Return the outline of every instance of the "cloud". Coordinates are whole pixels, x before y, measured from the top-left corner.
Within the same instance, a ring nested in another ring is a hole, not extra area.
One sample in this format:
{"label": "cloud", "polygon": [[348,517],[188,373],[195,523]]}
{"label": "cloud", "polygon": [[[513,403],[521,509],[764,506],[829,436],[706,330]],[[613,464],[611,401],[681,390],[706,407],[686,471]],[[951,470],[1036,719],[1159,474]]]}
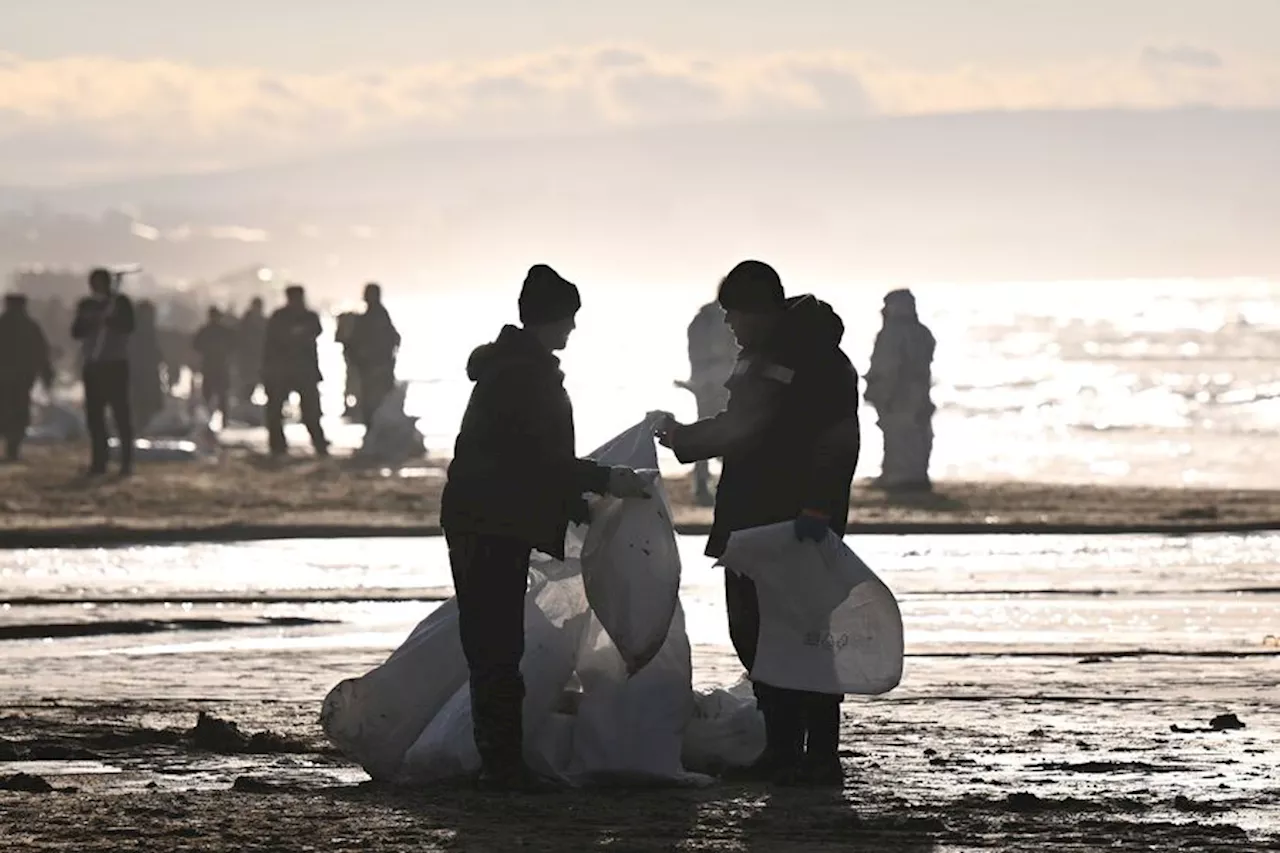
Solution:
{"label": "cloud", "polygon": [[422,133],[519,133],[745,117],[904,115],[959,111],[1177,107],[1192,104],[1224,107],[1280,107],[1280,66],[1241,56],[1226,57],[1205,47],[1184,45],[1146,47],[1135,56],[1061,64],[1015,67],[974,65],[928,70],[890,65],[872,56],[849,52],[796,52],[743,56],[671,54],[626,44],[525,54],[472,63],[442,63],[318,73],[284,73],[237,67],[199,67],[171,61],[133,61],[89,56],[36,60],[0,53],[0,181],[59,181],[101,176],[141,164],[150,171],[172,171],[294,157]]}

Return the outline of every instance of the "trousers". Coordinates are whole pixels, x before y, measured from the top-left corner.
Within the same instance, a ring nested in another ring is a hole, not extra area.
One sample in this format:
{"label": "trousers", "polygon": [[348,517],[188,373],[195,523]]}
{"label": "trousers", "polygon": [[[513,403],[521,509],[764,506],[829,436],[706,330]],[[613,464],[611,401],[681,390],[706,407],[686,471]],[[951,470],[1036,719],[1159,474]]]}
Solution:
{"label": "trousers", "polygon": [[524,614],[531,544],[513,538],[469,533],[446,532],[457,604],[462,647],[469,668],[475,742],[484,767],[489,771],[515,768],[522,762],[523,744],[522,718],[524,685],[519,666],[524,652]]}
{"label": "trousers", "polygon": [[18,459],[20,447],[30,423],[30,398],[33,381],[23,377],[11,378],[0,378],[0,438],[4,439],[6,456],[11,460]]}
{"label": "trousers", "polygon": [[120,442],[122,471],[131,469],[133,461],[134,435],[130,394],[130,371],[128,361],[89,362],[83,371],[85,417],[91,445],[91,472],[105,473],[109,455],[109,438],[106,423],[106,412],[108,407]]}
{"label": "trousers", "polygon": [[[838,757],[841,695],[777,687],[758,681],[753,681],[757,704],[766,721],[767,749],[777,756],[796,757],[803,754],[816,758]],[[754,663],[760,623],[758,594],[754,582],[750,579],[726,570],[725,575],[726,606],[731,640],[742,664],[750,672]]]}
{"label": "trousers", "polygon": [[266,422],[271,454],[282,454],[287,452],[287,441],[284,433],[283,408],[289,397],[295,392],[299,395],[302,420],[308,431],[316,454],[326,454],[329,446],[321,424],[321,408],[318,386],[314,383],[271,381],[266,386],[267,397]]}

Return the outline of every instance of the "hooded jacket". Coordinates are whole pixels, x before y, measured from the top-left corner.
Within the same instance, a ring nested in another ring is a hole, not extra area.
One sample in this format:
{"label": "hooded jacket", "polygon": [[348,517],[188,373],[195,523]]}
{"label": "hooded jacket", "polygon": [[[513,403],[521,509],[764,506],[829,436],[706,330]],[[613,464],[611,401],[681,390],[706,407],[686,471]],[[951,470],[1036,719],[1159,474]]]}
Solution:
{"label": "hooded jacket", "polygon": [[771,337],[762,343],[744,348],[728,382],[729,402],[723,413],[673,431],[670,446],[682,463],[722,456],[723,468],[717,492],[714,522],[705,553],[720,557],[732,531],[791,520],[806,509],[829,515],[831,529],[842,536],[846,529],[852,479],[859,452],[858,375],[839,347],[845,325],[829,305],[809,295],[787,299],[786,309]]}
{"label": "hooded jacket", "polygon": [[26,309],[6,308],[0,315],[0,383],[9,383],[29,389],[37,379],[43,380],[47,388],[52,384],[53,373],[47,339],[37,322],[27,313]]}
{"label": "hooded jacket", "polygon": [[467,376],[475,383],[459,432],[442,499],[441,524],[447,531],[512,537],[556,558],[563,558],[565,533],[569,520],[585,521],[584,492],[605,493],[610,469],[576,457],[573,412],[558,359],[525,330],[507,325],[493,342],[474,349],[467,364]]}

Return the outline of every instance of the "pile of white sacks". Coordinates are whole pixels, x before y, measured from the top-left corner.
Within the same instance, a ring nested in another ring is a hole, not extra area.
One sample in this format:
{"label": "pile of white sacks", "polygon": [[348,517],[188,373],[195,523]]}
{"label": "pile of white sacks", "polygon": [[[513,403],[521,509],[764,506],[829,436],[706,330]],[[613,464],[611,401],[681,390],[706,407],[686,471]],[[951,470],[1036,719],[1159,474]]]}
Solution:
{"label": "pile of white sacks", "polygon": [[[590,455],[602,464],[631,466],[651,473],[654,499],[593,498],[590,525],[570,528],[564,562],[534,555],[526,600],[525,651],[521,667],[526,686],[523,714],[526,759],[534,769],[579,785],[614,781],[707,784],[719,769],[752,763],[764,747],[764,730],[748,682],[710,691],[693,691],[691,651],[679,598],[680,565],[670,508],[659,474],[650,424],[644,421]],[[903,662],[902,622],[894,596],[834,534],[821,544],[797,542],[789,523],[735,533],[719,565],[753,578],[760,590],[762,629],[752,676],[781,687],[870,695],[888,692],[900,681]],[[481,764],[473,740],[467,670],[459,639],[456,602],[451,599],[432,613],[385,662],[366,675],[339,683],[325,699],[320,722],[332,742],[376,779],[411,785],[474,774]]]}

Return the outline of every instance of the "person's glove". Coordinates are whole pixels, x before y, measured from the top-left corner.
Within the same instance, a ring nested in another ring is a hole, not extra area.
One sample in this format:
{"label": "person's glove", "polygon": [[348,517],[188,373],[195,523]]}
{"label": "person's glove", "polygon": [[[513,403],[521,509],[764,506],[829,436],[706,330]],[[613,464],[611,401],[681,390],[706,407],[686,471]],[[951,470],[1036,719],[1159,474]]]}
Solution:
{"label": "person's glove", "polygon": [[816,543],[821,543],[830,531],[830,516],[811,510],[805,510],[795,518],[793,523],[795,535],[798,541],[810,541]]}
{"label": "person's glove", "polygon": [[656,411],[649,414],[653,422],[653,432],[659,443],[665,447],[671,448],[671,432],[680,425],[671,413],[663,411]]}
{"label": "person's glove", "polygon": [[607,488],[610,495],[620,498],[649,498],[650,483],[633,469],[623,466],[614,466],[610,470]]}

